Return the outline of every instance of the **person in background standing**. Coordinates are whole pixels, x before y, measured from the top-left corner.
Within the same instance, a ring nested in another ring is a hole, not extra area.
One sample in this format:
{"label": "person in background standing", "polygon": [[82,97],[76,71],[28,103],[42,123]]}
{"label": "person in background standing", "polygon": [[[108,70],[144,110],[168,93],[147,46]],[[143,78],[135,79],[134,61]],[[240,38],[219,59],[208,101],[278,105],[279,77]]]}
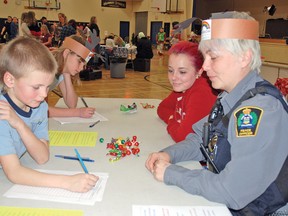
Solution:
{"label": "person in background standing", "polygon": [[74,19],[70,19],[72,20],[69,20],[68,24],[63,27],[61,31],[60,36],[59,46],[61,46],[65,38],[70,36],[76,34],[77,24],[75,20]]}
{"label": "person in background standing", "polygon": [[150,40],[147,38],[143,32],[139,32],[138,37],[138,39],[136,43],[137,49],[136,59],[137,58],[149,59],[153,58],[152,44]]}
{"label": "person in background standing", "polygon": [[58,46],[59,48],[60,39],[60,35],[63,27],[67,25],[68,21],[66,15],[62,13],[58,13],[58,18],[59,22],[57,23],[58,24],[54,23],[54,37],[53,46]]}
{"label": "person in background standing", "polygon": [[[97,23],[97,19],[96,16],[92,16],[90,19],[90,22],[88,26],[90,30],[90,34],[93,33],[94,29],[96,31],[96,35],[99,39],[99,41],[101,41],[100,35],[100,31],[99,27]],[[100,43],[95,47],[95,52],[99,54],[100,54]],[[96,56],[95,54],[94,61],[96,62],[100,61],[99,60]],[[89,36],[88,39],[91,43],[90,39],[91,40]]]}
{"label": "person in background standing", "polygon": [[2,40],[4,39],[5,36],[5,41],[7,42],[9,41],[11,36],[11,32],[10,28],[12,21],[12,17],[10,16],[9,15],[5,23],[3,28],[2,28],[0,36],[1,36]]}
{"label": "person in background standing", "polygon": [[19,28],[19,36],[34,38],[34,37],[31,33],[30,29],[28,27],[28,14],[27,12],[23,12],[21,15],[21,18]]}
{"label": "person in background standing", "polygon": [[93,32],[93,30],[95,30],[97,35],[97,37],[101,38],[100,37],[100,30],[97,24],[97,20],[96,16],[92,16],[90,19],[90,22],[88,26],[91,32]]}
{"label": "person in background standing", "polygon": [[161,27],[159,31],[156,36],[157,47],[157,51],[158,55],[163,55],[164,41],[165,43],[166,37],[166,33],[164,32],[164,28]]}
{"label": "person in background standing", "polygon": [[18,30],[19,28],[18,23],[18,19],[17,17],[13,17],[13,21],[11,22],[10,29],[11,34],[10,36],[10,40],[11,40],[17,37],[18,35]]}

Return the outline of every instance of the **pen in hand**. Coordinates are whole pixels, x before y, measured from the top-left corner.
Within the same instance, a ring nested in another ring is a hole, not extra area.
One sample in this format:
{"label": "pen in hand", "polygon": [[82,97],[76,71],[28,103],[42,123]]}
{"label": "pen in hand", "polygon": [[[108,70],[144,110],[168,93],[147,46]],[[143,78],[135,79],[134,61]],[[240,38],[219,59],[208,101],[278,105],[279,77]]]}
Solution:
{"label": "pen in hand", "polygon": [[91,129],[93,127],[101,121],[99,120],[90,125],[89,126]]}
{"label": "pen in hand", "polygon": [[86,108],[89,106],[87,104],[83,97],[80,97],[82,101]]}
{"label": "pen in hand", "polygon": [[89,173],[80,155],[77,149],[75,148],[74,150],[78,158],[83,169],[85,173]]}

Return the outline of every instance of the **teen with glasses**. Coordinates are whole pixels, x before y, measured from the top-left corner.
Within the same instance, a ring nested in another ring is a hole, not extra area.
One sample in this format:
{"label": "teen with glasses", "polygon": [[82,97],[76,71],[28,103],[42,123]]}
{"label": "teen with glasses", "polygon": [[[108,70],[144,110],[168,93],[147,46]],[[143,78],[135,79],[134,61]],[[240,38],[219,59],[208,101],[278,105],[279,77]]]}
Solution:
{"label": "teen with glasses", "polygon": [[85,47],[84,40],[80,37],[75,35],[69,36],[71,37],[66,37],[61,47],[53,51],[52,51],[55,58],[58,64],[58,72],[56,76],[55,80],[51,88],[51,91],[58,86],[61,93],[64,101],[68,108],[58,108],[49,106],[49,117],[77,117],[88,118],[92,117],[95,111],[95,108],[89,107],[85,107],[77,108],[78,96],[75,91],[73,84],[76,82],[80,83],[79,74],[84,68],[86,64],[91,58],[91,53],[89,49]]}

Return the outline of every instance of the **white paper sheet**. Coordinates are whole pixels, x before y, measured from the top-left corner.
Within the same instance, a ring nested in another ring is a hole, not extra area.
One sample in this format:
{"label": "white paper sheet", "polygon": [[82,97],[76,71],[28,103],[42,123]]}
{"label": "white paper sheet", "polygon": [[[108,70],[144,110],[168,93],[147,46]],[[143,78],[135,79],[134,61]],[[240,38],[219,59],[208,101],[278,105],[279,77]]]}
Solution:
{"label": "white paper sheet", "polygon": [[[108,173],[91,173],[100,177],[95,187],[91,190],[89,192],[83,193],[72,192],[64,189],[57,188],[41,187],[37,187],[21,185],[14,184],[3,196],[10,198],[14,198],[31,199],[51,201],[58,202],[70,203],[84,205],[93,205],[97,202],[102,201],[103,196],[108,178]],[[37,170],[43,172],[57,174],[72,175],[80,172],[58,171]]]}
{"label": "white paper sheet", "polygon": [[134,205],[132,206],[133,216],[187,216],[232,216],[232,215],[226,206],[169,206],[149,205]]}
{"label": "white paper sheet", "polygon": [[62,124],[77,123],[93,123],[99,120],[102,121],[108,121],[108,119],[100,114],[96,112],[95,112],[93,116],[90,118],[71,117],[54,117],[52,118]]}

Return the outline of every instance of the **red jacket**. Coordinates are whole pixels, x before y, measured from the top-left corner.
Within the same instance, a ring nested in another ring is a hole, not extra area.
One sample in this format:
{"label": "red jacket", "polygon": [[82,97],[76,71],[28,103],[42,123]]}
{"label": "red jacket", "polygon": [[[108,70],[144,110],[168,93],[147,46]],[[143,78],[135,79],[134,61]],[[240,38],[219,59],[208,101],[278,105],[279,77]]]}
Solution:
{"label": "red jacket", "polygon": [[[158,115],[167,125],[167,130],[170,135],[175,142],[183,141],[189,133],[193,132],[192,125],[207,115],[208,115],[217,97],[217,93],[210,85],[208,78],[204,77],[201,77],[195,81],[191,88],[187,90],[183,93],[173,92],[159,104],[157,111]],[[169,116],[173,115],[173,118],[169,120]]]}

